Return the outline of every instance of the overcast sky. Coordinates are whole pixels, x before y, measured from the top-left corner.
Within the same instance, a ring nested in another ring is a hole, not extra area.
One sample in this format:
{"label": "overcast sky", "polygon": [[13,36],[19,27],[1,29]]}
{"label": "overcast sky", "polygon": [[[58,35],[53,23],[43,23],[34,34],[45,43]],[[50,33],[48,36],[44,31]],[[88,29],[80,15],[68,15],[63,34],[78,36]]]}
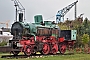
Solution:
{"label": "overcast sky", "polygon": [[[33,16],[37,15],[38,14],[42,14],[44,19],[46,20],[47,19],[53,16],[55,16],[49,20],[53,20],[57,19],[55,18],[57,11],[62,9],[63,8],[76,1],[77,0],[19,0],[22,4],[26,10],[25,9],[26,13],[25,15],[26,17],[26,21],[29,22],[33,22],[34,20],[33,21]],[[5,22],[9,20],[10,20],[9,25],[10,27],[12,23],[13,23],[15,19],[15,11],[14,2],[10,0],[0,0],[0,22]],[[89,13],[90,9],[90,5],[89,7],[90,1],[90,0],[79,0],[79,2],[77,4],[77,16],[78,16],[82,13],[84,13],[84,17],[83,15],[84,19],[86,16],[89,20],[90,18],[90,11]],[[74,20],[74,7],[65,15],[65,19],[68,18],[72,20],[73,18]]]}

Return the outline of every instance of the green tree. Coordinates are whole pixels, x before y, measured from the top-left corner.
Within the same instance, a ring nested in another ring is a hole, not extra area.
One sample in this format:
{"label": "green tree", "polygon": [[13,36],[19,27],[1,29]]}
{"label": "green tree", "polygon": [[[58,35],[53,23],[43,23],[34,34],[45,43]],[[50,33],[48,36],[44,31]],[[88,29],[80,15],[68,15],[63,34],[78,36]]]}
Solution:
{"label": "green tree", "polygon": [[6,41],[2,41],[1,43],[0,41],[0,46],[4,46],[8,44],[7,43]]}
{"label": "green tree", "polygon": [[89,35],[87,34],[83,34],[82,38],[82,42],[84,45],[84,51],[85,53],[89,53],[88,48],[89,50],[89,45],[88,44],[90,40],[89,39]]}
{"label": "green tree", "polygon": [[83,23],[84,27],[88,28],[89,27],[88,24],[89,21],[88,18],[85,18],[84,22]]}
{"label": "green tree", "polygon": [[66,24],[61,22],[61,23],[58,24],[58,26],[59,26],[61,30],[68,30],[68,28]]}
{"label": "green tree", "polygon": [[89,40],[89,35],[87,34],[83,34],[82,39],[82,43],[84,44],[88,44]]}

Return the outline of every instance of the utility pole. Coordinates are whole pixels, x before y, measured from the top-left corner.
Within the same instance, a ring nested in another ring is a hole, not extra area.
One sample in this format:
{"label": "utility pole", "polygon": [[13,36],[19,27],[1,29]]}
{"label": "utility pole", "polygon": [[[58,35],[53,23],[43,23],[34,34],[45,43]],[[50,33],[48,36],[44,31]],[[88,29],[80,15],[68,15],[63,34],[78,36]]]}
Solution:
{"label": "utility pole", "polygon": [[75,3],[75,21],[77,17],[77,7]]}

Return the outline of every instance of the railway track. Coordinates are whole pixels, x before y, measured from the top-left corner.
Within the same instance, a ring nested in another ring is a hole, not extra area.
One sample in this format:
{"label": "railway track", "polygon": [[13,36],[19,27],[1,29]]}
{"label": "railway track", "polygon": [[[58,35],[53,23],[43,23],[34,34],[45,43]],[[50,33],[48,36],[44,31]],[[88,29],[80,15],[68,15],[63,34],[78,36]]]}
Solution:
{"label": "railway track", "polygon": [[[59,53],[55,54],[57,55],[48,54],[50,55],[45,55],[39,54],[27,56],[25,55],[16,55],[18,56],[12,55],[2,55],[1,58],[6,58],[10,59],[15,58],[34,58],[45,57],[52,56],[56,56],[63,55]],[[68,54],[62,54],[64,55],[73,55],[73,53],[66,53]]]}
{"label": "railway track", "polygon": [[16,55],[18,56],[10,55],[4,55],[0,57],[2,58],[29,58],[27,57],[31,58],[35,58],[48,56],[49,55],[44,55],[39,54],[35,55],[28,56],[24,55]]}
{"label": "railway track", "polygon": [[23,55],[13,56],[15,55],[2,55],[1,58],[9,58],[7,59],[11,58],[9,59],[14,58],[27,58],[27,56]]}

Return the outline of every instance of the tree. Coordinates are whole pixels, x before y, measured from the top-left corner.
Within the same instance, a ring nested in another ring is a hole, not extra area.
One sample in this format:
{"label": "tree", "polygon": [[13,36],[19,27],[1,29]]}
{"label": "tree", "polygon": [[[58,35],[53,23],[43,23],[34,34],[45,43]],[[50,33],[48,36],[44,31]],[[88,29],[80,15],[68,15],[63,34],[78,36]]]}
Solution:
{"label": "tree", "polygon": [[89,35],[87,34],[83,34],[82,39],[82,43],[84,44],[88,44],[89,40]]}
{"label": "tree", "polygon": [[89,35],[87,34],[83,34],[82,38],[82,42],[84,45],[84,52],[88,53],[88,49],[89,49],[88,45],[89,41]]}
{"label": "tree", "polygon": [[61,22],[61,23],[58,24],[58,26],[59,26],[61,30],[65,30],[69,29],[66,24]]}
{"label": "tree", "polygon": [[89,22],[88,18],[85,18],[84,22],[83,23],[84,27],[88,28],[88,22]]}

